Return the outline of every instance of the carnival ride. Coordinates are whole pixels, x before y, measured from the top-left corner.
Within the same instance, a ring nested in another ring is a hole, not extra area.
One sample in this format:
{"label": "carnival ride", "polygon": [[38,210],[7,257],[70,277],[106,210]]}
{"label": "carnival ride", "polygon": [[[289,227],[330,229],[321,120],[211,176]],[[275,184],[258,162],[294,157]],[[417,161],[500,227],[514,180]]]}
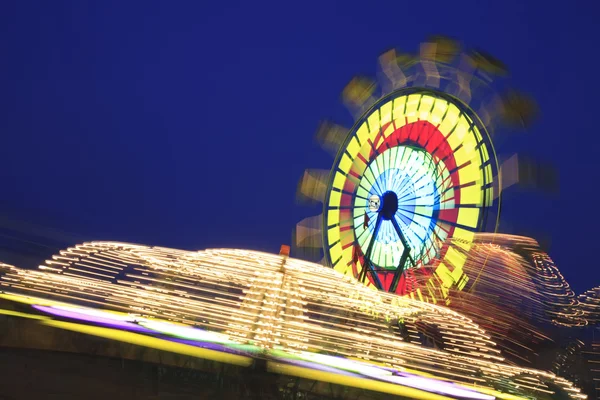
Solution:
{"label": "carnival ride", "polygon": [[13,318],[34,320],[39,326],[56,328],[249,368],[261,360],[268,372],[335,383],[410,398],[433,399],[501,399],[552,398],[557,394],[571,399],[586,398],[570,382],[551,373],[507,364],[486,331],[468,318],[450,309],[405,297],[371,290],[350,277],[316,264],[279,255],[239,250],[211,250],[194,252],[119,243],[95,242],[79,245],[61,252],[36,270],[25,270],[6,265],[1,266],[0,290],[1,314]]}

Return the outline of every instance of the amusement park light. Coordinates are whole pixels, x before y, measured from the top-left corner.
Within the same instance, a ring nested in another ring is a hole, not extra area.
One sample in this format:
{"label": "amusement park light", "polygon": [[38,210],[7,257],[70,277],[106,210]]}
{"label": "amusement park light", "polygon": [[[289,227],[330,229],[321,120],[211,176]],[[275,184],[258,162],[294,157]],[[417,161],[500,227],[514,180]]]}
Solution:
{"label": "amusement park light", "polygon": [[[41,324],[131,343],[243,365],[256,357],[270,359],[270,368],[305,373],[306,369],[325,368],[338,374],[357,373],[355,385],[363,379],[378,379],[381,389],[392,383],[423,392],[421,398],[431,398],[425,392],[454,396],[465,391],[472,393],[471,398],[486,398],[478,388],[486,388],[502,398],[494,386],[511,377],[527,377],[531,382],[531,390],[551,390],[545,382],[553,382],[575,398],[583,398],[579,391],[568,382],[549,373],[506,364],[489,335],[470,319],[448,308],[373,290],[334,270],[284,256],[240,250],[212,250],[192,252],[117,243],[93,242],[67,249],[47,262],[53,269],[23,270],[5,265],[0,281],[1,299],[30,307],[30,314],[60,319],[41,319]],[[423,339],[430,334],[437,347],[423,346]],[[291,368],[295,360],[304,363],[300,370]],[[442,384],[438,379],[452,379],[457,385]]]}

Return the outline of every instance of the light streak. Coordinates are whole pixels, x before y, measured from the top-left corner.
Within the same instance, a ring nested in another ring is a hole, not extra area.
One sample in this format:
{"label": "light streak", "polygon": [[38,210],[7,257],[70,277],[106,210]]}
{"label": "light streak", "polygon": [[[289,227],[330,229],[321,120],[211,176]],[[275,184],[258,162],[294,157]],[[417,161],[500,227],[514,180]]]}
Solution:
{"label": "light streak", "polygon": [[[315,264],[278,255],[242,250],[210,250],[193,252],[108,242],[93,242],[76,246],[60,253],[66,263],[59,271],[45,269],[25,270],[6,265],[0,265],[0,298],[35,306],[39,312],[84,322],[88,325],[56,320],[42,320],[45,325],[239,365],[248,365],[250,358],[230,358],[233,354],[212,349],[252,347],[254,356],[273,357],[280,351],[301,357],[317,366],[324,365],[342,371],[344,357],[366,387],[388,388],[390,378],[397,387],[424,389],[421,379],[429,374],[437,380],[449,379],[465,387],[477,386],[496,393],[510,377],[529,377],[528,393],[552,391],[546,383],[557,385],[574,399],[585,398],[571,383],[550,373],[507,364],[490,334],[471,319],[451,309],[392,294],[374,291],[337,271]],[[288,366],[272,367],[282,372],[313,376],[306,369]],[[98,277],[85,267],[89,258],[94,261],[94,267],[104,268],[106,276]],[[420,374],[414,381],[391,378],[390,372]],[[452,386],[446,396],[456,396],[460,388]],[[115,329],[88,324],[120,326]],[[440,383],[431,386],[439,390],[445,386]],[[428,335],[433,345],[427,346]],[[196,342],[200,347],[187,345]]]}

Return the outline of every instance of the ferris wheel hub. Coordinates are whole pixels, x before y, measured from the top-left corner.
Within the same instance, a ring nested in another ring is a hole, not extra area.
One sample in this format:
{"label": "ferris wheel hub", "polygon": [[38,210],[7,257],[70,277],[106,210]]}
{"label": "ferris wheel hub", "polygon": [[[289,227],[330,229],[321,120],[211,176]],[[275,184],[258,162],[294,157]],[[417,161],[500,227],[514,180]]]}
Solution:
{"label": "ferris wheel hub", "polygon": [[397,194],[393,191],[386,191],[381,198],[381,202],[379,211],[381,215],[384,220],[391,220],[394,216],[398,210],[398,198]]}

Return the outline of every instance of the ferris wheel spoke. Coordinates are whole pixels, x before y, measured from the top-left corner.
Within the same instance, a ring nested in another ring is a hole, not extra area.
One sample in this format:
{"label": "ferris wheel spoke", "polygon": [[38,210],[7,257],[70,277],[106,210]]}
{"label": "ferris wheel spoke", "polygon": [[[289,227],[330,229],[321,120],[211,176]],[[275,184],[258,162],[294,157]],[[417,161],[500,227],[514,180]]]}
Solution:
{"label": "ferris wheel spoke", "polygon": [[406,212],[399,210],[397,217],[403,225],[407,226],[410,222],[411,221],[412,213],[410,212]]}
{"label": "ferris wheel spoke", "polygon": [[386,190],[386,188],[384,187],[382,187],[383,182],[377,180],[374,185],[377,189],[377,193],[379,194],[383,194]]}
{"label": "ferris wheel spoke", "polygon": [[[435,179],[431,179],[426,177],[423,177],[417,181],[414,186],[415,186],[415,191],[426,190],[424,189],[428,188],[428,190],[435,190]],[[422,184],[421,183],[423,184],[419,187],[418,184]]]}
{"label": "ferris wheel spoke", "polygon": [[431,215],[423,214],[415,211],[414,210],[413,215],[422,217],[426,218],[430,221],[432,221],[432,217]]}
{"label": "ferris wheel spoke", "polygon": [[410,225],[407,224],[406,229],[408,230],[421,240],[422,240],[426,239],[421,237],[420,236],[411,226],[414,225],[419,227],[425,232],[429,231],[428,230],[428,228],[424,226],[419,222],[413,219]]}
{"label": "ferris wheel spoke", "polygon": [[402,190],[398,192],[398,199],[404,201],[407,195],[408,196],[412,194],[414,194],[414,188],[409,185],[405,185],[405,186]]}
{"label": "ferris wheel spoke", "polygon": [[[414,201],[419,198],[413,193],[415,192],[407,192],[403,197],[399,197],[399,202],[402,203],[410,202]],[[413,195],[413,197],[407,197],[410,196]]]}

